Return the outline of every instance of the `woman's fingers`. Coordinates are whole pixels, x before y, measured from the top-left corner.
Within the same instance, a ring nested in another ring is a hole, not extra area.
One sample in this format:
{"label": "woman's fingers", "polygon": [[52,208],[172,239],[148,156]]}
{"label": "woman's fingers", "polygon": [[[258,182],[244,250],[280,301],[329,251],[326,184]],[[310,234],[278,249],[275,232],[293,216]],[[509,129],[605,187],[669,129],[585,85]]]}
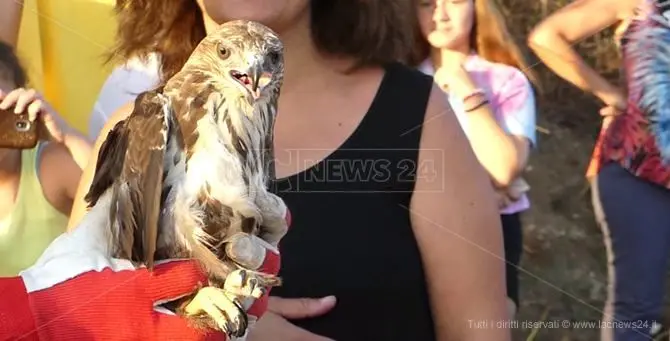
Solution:
{"label": "woman's fingers", "polygon": [[618,115],[622,113],[622,111],[616,107],[612,106],[606,106],[602,108],[601,108],[599,114],[600,112],[600,115],[605,117],[610,116],[614,116]]}
{"label": "woman's fingers", "polygon": [[25,112],[29,104],[30,104],[37,99],[37,92],[32,89],[27,90],[23,90],[19,95],[16,101],[14,109],[14,114],[20,114]]}
{"label": "woman's fingers", "polygon": [[17,89],[7,94],[6,94],[0,103],[0,109],[4,110],[8,110],[9,109],[16,104],[17,101],[23,90],[24,89]]}
{"label": "woman's fingers", "polygon": [[42,111],[43,107],[43,101],[39,99],[37,99],[28,105],[28,109],[27,111],[29,116],[29,120],[31,121],[35,121],[41,111]]}
{"label": "woman's fingers", "polygon": [[22,114],[27,112],[31,121],[34,121],[43,107],[43,101],[38,96],[37,92],[33,89],[28,89],[18,88],[5,95],[0,93],[1,102],[0,100],[0,109],[4,110],[8,110],[13,107],[12,111],[16,114]]}

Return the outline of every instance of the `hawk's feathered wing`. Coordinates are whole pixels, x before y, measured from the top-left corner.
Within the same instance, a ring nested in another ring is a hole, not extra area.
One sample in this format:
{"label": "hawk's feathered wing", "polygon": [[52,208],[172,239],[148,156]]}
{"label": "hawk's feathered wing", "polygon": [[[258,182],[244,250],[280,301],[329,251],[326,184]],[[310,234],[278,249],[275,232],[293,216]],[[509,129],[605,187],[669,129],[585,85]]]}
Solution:
{"label": "hawk's feathered wing", "polygon": [[132,114],[125,120],[121,121],[110,131],[99,152],[94,178],[90,189],[85,198],[89,207],[93,207],[107,190],[111,190],[110,221],[112,231],[112,244],[121,249],[112,251],[122,258],[145,263],[150,269],[153,264],[156,247],[161,209],[161,203],[164,174],[164,160],[166,152],[168,136],[174,126],[174,121],[168,98],[162,95],[161,88],[138,95]]}

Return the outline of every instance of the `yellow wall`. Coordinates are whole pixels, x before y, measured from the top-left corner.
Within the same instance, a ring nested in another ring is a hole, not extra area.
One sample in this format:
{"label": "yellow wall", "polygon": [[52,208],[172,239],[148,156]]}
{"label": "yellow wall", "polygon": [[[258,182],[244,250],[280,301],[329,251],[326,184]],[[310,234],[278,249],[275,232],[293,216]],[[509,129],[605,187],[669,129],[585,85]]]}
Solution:
{"label": "yellow wall", "polygon": [[101,86],[111,70],[111,66],[103,64],[105,54],[111,45],[115,28],[115,23],[113,11],[114,0],[25,0],[22,21],[19,36],[18,53],[27,69],[32,86],[39,89],[65,119],[73,126],[83,132],[87,131],[88,119]]}

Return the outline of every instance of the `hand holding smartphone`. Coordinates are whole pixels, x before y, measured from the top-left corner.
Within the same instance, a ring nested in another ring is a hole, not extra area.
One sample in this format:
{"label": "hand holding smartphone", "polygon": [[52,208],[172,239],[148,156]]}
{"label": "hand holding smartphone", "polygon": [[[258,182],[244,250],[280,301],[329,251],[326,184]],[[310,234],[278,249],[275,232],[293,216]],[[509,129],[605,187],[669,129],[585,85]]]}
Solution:
{"label": "hand holding smartphone", "polygon": [[19,114],[14,114],[13,107],[6,110],[0,109],[0,148],[19,149],[30,149],[35,147],[39,140],[39,131],[38,126],[39,120],[37,119],[31,122],[29,118],[29,114],[26,112]]}

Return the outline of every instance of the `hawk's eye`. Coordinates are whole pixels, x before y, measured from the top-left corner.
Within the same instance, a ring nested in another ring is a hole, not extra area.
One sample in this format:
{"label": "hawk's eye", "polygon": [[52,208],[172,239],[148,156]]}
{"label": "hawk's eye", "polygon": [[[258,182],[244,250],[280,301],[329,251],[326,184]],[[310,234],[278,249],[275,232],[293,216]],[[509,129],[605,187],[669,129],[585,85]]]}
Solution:
{"label": "hawk's eye", "polygon": [[218,54],[220,58],[225,60],[226,59],[230,56],[230,50],[223,45],[224,44],[219,44],[217,47]]}
{"label": "hawk's eye", "polygon": [[279,63],[280,56],[279,55],[277,52],[270,52],[268,55],[268,59],[272,65],[275,65]]}

